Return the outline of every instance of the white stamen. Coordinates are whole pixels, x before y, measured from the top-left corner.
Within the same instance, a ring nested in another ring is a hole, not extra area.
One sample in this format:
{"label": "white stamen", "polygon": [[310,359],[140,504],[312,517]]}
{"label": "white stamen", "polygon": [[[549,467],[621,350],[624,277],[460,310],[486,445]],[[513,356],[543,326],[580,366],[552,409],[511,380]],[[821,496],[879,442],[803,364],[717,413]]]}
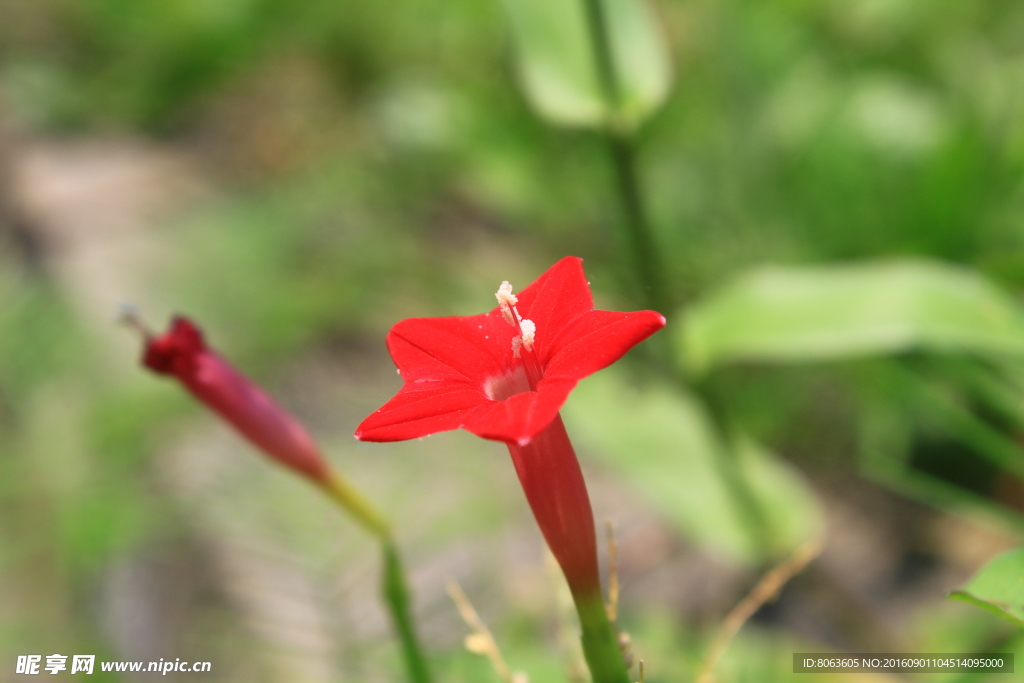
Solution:
{"label": "white stamen", "polygon": [[495,295],[501,310],[507,322],[511,325],[515,326],[515,320],[512,315],[513,307],[518,303],[518,299],[512,292],[512,285],[507,281],[503,281]]}
{"label": "white stamen", "polygon": [[507,281],[503,281],[500,286],[498,292],[496,293],[496,297],[500,303],[505,303],[509,305],[515,305],[519,302],[517,298],[513,293],[513,286]]}
{"label": "white stamen", "polygon": [[522,346],[528,350],[532,350],[535,338],[536,326],[532,320],[526,319],[522,319],[520,322],[520,326],[522,333]]}
{"label": "white stamen", "polygon": [[519,299],[512,293],[512,285],[507,281],[503,281],[495,295],[503,315],[508,323],[519,330],[521,334],[512,339],[512,350],[515,358],[519,358],[521,348],[532,350],[536,332],[536,326],[531,320],[523,318],[515,307]]}

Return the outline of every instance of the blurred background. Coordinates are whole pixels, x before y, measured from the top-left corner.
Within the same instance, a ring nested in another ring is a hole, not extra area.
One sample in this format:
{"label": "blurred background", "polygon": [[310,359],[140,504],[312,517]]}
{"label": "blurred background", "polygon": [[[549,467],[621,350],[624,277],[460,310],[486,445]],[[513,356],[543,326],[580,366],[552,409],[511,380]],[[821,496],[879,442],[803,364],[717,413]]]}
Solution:
{"label": "blurred background", "polygon": [[[449,577],[461,582],[513,666],[537,681],[579,680],[564,646],[573,639],[556,580],[502,445],[454,432],[398,445],[357,444],[354,427],[400,387],[382,339],[401,318],[489,311],[501,279],[522,288],[564,254],[582,256],[600,309],[632,310],[649,306],[636,286],[607,138],[599,129],[553,125],[528,97],[510,16],[496,0],[395,0],[385,5],[317,0],[0,0],[0,619],[0,679],[11,681],[17,654],[96,654],[99,659],[211,661],[209,680],[252,683],[404,680],[377,591],[378,554],[372,541],[303,482],[266,461],[174,385],[139,368],[139,337],[114,323],[121,301],[134,301],[154,329],[178,311],[202,324],[211,343],[307,423],[335,464],[392,514],[412,577],[417,614],[441,681],[498,681],[486,661],[462,649],[465,628],[443,588]],[[1020,543],[1024,505],[1024,314],[1018,306],[1024,275],[1024,5],[1018,2],[658,0],[652,5],[655,36],[667,46],[667,89],[629,141],[670,295],[665,347],[682,369],[676,380],[663,379],[649,349],[584,382],[565,408],[599,516],[616,523],[623,586],[621,620],[653,682],[689,680],[718,624],[767,568],[811,535],[825,534],[825,552],[747,625],[721,661],[720,681],[790,681],[792,652],[1024,652],[1016,625],[948,597],[995,555]],[[715,462],[734,450],[754,502],[745,515]],[[975,681],[985,677],[935,673],[924,680]],[[805,681],[844,681],[848,675],[801,674]]]}

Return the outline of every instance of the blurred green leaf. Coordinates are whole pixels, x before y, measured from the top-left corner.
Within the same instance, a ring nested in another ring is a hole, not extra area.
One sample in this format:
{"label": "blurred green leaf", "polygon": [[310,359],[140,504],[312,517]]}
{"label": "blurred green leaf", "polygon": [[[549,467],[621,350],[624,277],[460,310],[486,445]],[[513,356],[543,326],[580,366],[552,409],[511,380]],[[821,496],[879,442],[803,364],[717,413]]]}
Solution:
{"label": "blurred green leaf", "polygon": [[837,266],[793,267],[767,267],[750,272],[710,294],[687,311],[681,351],[688,367],[695,373],[705,372],[717,364],[739,361],[799,362],[898,352],[919,347],[942,351],[969,351],[1024,354],[1024,312],[1010,295],[973,271],[936,262],[917,260]]}
{"label": "blurred green leaf", "polygon": [[519,72],[528,98],[540,114],[555,123],[570,125],[600,127],[612,122],[629,126],[639,125],[664,101],[670,89],[672,73],[668,50],[649,6],[642,0],[593,0],[601,4],[607,27],[619,98],[617,110],[611,110],[603,85],[594,46],[588,30],[587,0],[505,0],[517,46]]}
{"label": "blurred green leaf", "polygon": [[[719,551],[735,561],[752,562],[788,552],[818,532],[821,517],[815,498],[800,476],[792,468],[748,439],[735,439],[735,453],[727,453],[722,438],[713,427],[700,403],[694,397],[657,387],[646,387],[642,393],[629,386],[617,371],[607,370],[581,384],[564,410],[572,433],[586,449],[582,451],[618,473],[636,488],[640,495],[700,545]],[[734,494],[723,468],[734,462],[732,474],[747,483],[768,538],[755,538],[742,503]]]}
{"label": "blurred green leaf", "polygon": [[964,588],[951,594],[951,598],[968,602],[1024,626],[1024,548],[1017,548],[998,556],[982,568],[968,583]]}
{"label": "blurred green leaf", "polygon": [[[978,406],[978,395],[972,386],[954,383],[935,374],[934,370],[943,366],[937,363],[923,365],[926,371],[909,369],[899,362],[889,364],[884,386],[875,388],[879,395],[868,403],[876,406],[883,405],[889,415],[898,415],[903,427],[911,427],[919,431],[918,438],[934,441],[948,441],[957,443],[998,470],[1024,477],[1024,453],[1011,433],[1006,433],[995,425]],[[950,480],[963,482],[969,472],[960,472]],[[1007,392],[1013,392],[1008,384],[998,387]]]}
{"label": "blurred green leaf", "polygon": [[[976,388],[957,385],[936,376],[908,369],[903,362],[887,361],[878,366],[868,382],[859,420],[860,462],[866,474],[901,494],[937,508],[1002,528],[1019,528],[1023,519],[1019,511],[993,497],[1000,481],[1019,480],[1024,475],[1022,451],[1011,435],[991,423],[984,406],[979,410]],[[929,363],[923,366],[932,371],[947,364]]]}

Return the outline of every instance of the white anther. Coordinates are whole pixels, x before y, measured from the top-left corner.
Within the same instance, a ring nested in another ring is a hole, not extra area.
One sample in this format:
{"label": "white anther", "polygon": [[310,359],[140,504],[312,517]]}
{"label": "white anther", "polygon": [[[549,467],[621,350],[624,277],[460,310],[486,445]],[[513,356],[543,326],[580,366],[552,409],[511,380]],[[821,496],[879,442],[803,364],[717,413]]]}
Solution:
{"label": "white anther", "polygon": [[520,322],[520,326],[522,333],[522,346],[528,350],[532,350],[535,338],[536,326],[532,320],[526,319],[522,319]]}
{"label": "white anther", "polygon": [[511,325],[515,326],[515,319],[512,314],[513,308],[518,302],[517,298],[512,292],[512,285],[507,281],[503,281],[495,295],[501,310],[507,322]]}
{"label": "white anther", "polygon": [[522,337],[516,335],[512,340],[512,350],[514,358],[520,358],[520,351],[523,341]]}

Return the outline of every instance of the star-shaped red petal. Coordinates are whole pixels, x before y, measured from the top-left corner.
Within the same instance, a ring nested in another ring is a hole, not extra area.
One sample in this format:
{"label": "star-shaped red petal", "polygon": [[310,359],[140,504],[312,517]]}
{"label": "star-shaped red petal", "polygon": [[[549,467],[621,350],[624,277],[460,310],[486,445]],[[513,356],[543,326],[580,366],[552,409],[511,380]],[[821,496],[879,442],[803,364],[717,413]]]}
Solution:
{"label": "star-shaped red petal", "polygon": [[518,329],[508,323],[500,307],[476,316],[407,319],[395,325],[387,337],[388,348],[405,382],[398,394],[362,422],[355,437],[368,441],[394,441],[416,438],[461,427],[484,438],[524,445],[551,423],[579,380],[615,362],[633,346],[663,327],[666,319],[654,310],[625,313],[594,310],[592,296],[579,257],[566,257],[556,263],[516,297],[519,317],[534,323],[536,338],[530,350],[540,367],[540,378],[531,386],[524,373],[524,358],[513,348]]}

